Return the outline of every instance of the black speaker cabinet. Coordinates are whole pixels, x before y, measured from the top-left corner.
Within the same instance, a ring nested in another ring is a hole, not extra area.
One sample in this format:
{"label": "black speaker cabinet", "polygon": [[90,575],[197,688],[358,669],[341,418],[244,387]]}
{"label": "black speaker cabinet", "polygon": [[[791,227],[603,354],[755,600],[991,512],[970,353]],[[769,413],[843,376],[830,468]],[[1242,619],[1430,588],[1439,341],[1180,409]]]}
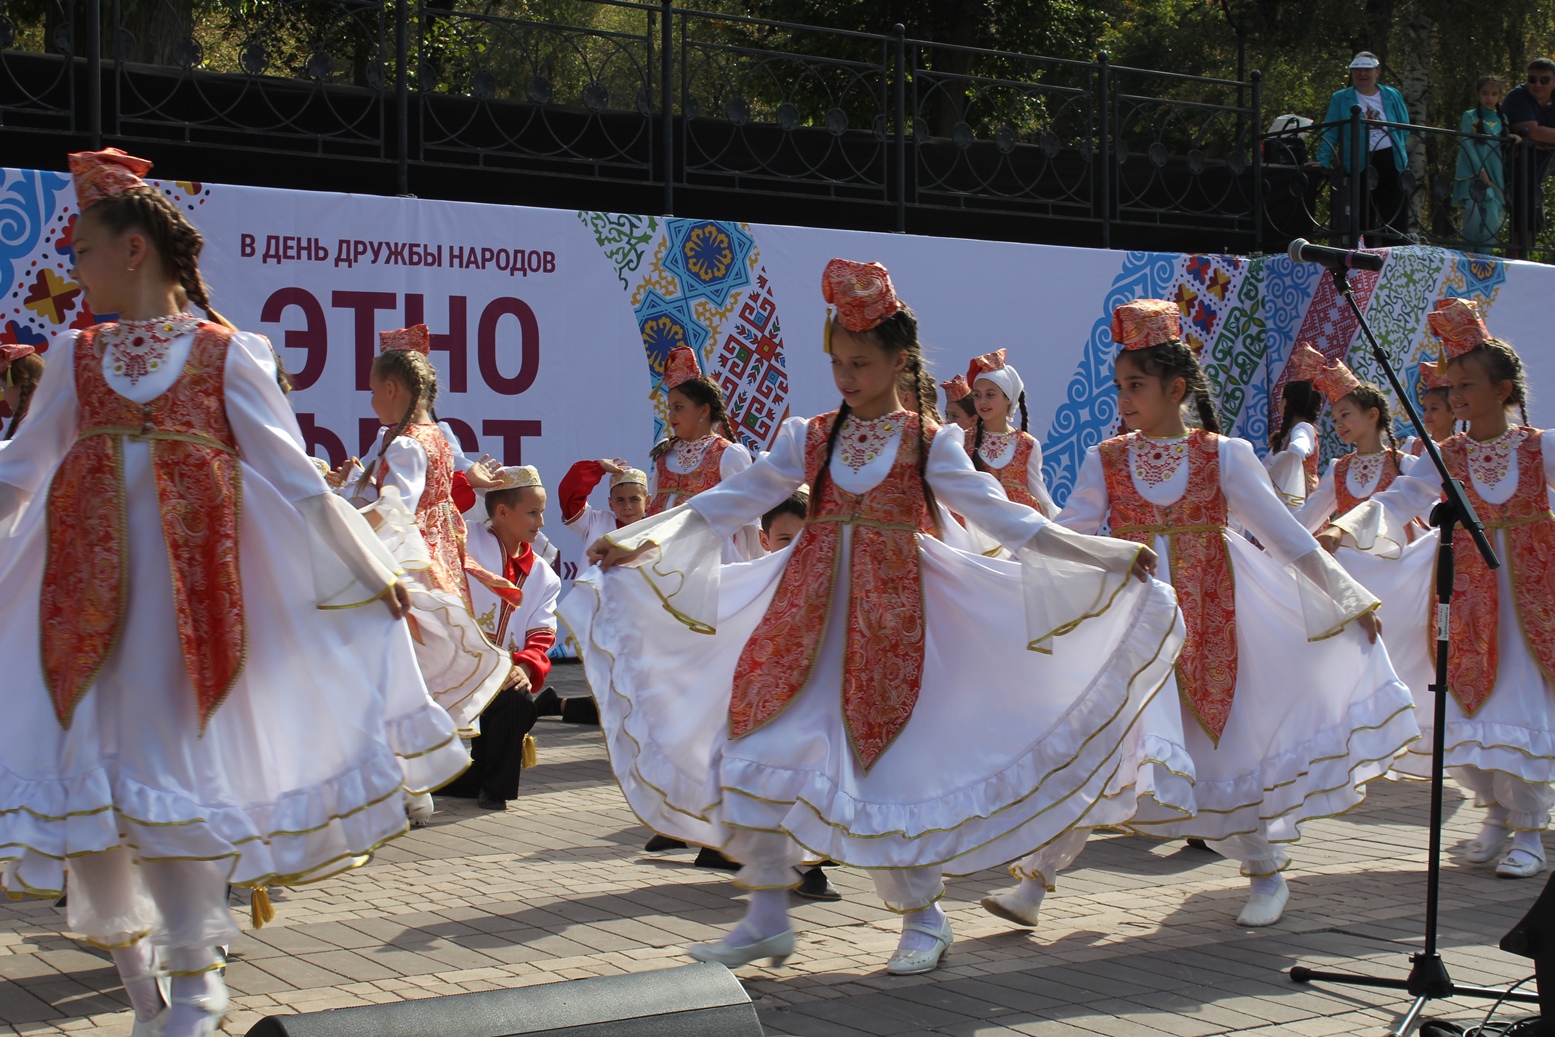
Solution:
{"label": "black speaker cabinet", "polygon": [[763,1032],[747,993],[729,970],[719,964],[694,964],[664,970],[566,981],[507,990],[487,991],[311,1013],[265,1017],[248,1031],[248,1037],[514,1037],[528,1035],[548,1037],[763,1037]]}

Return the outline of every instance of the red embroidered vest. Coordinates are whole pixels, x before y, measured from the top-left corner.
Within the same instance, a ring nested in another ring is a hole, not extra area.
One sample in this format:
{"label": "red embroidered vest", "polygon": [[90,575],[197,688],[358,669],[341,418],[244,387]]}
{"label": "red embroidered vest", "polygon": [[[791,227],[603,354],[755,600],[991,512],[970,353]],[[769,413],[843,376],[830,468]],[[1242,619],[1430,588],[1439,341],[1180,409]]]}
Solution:
{"label": "red embroidered vest", "polygon": [[[730,737],[747,735],[778,716],[808,682],[828,628],[834,583],[839,575],[843,525],[853,525],[850,563],[842,576],[850,581],[841,701],[844,722],[856,759],[866,772],[901,732],[911,715],[920,691],[925,645],[921,562],[916,535],[935,531],[918,468],[921,426],[917,415],[906,414],[896,458],[882,483],[862,494],[846,493],[828,476],[802,535],[796,539],[774,597],[738,659],[730,708]],[[810,486],[817,485],[835,412],[810,419],[807,430],[806,471]]]}
{"label": "red embroidered vest", "polygon": [[[433,588],[459,595],[470,608],[468,586],[464,577],[467,527],[452,498],[454,469],[451,446],[436,424],[410,424],[400,433],[421,445],[428,456],[424,487],[415,510],[417,526],[428,546],[431,559],[428,581]],[[380,488],[388,474],[388,463],[383,461],[377,473],[377,484]]]}
{"label": "red embroidered vest", "polygon": [[1311,496],[1320,482],[1319,466],[1320,462],[1320,443],[1303,461],[1304,480],[1306,496]]}
{"label": "red embroidered vest", "polygon": [[[1023,432],[1017,438],[1012,457],[1003,468],[994,468],[984,459],[974,458],[974,465],[981,461],[981,468],[994,476],[1010,500],[1030,507],[1042,514],[1043,510],[1041,503],[1030,491],[1028,483],[1028,473],[1031,456],[1036,443],[1035,437]],[[970,456],[974,449],[976,434],[974,429],[966,434],[966,448]]]}
{"label": "red embroidered vest", "polygon": [[47,555],[39,604],[43,671],[61,725],[69,728],[75,707],[97,679],[116,646],[129,594],[127,570],[127,503],[122,461],[125,439],[149,443],[171,575],[178,637],[197,703],[201,731],[242,672],[246,641],[239,559],[241,468],[235,439],[224,408],[224,368],[232,330],[206,322],[198,328],[182,373],[169,390],[143,406],[116,393],[103,378],[100,326],[84,330],[75,344],[74,375],[80,413],[76,440],[57,469],[47,493]]}
{"label": "red embroidered vest", "polygon": [[1167,506],[1156,505],[1141,497],[1130,473],[1128,444],[1135,433],[1108,440],[1098,446],[1110,504],[1109,522],[1113,536],[1149,546],[1158,534],[1168,538],[1170,573],[1186,625],[1186,639],[1176,667],[1180,695],[1211,740],[1217,745],[1231,712],[1238,672],[1234,574],[1225,533],[1227,510],[1219,479],[1219,450],[1222,437],[1196,428],[1188,438],[1188,485],[1180,499]]}
{"label": "red embroidered vest", "polygon": [[1383,455],[1383,467],[1377,483],[1371,494],[1364,498],[1357,497],[1351,493],[1348,487],[1348,472],[1355,454],[1347,454],[1336,459],[1333,471],[1336,500],[1336,513],[1342,516],[1374,495],[1387,489],[1400,474],[1397,451],[1386,449]]}
{"label": "red embroidered vest", "polygon": [[[1518,481],[1512,497],[1500,506],[1487,503],[1478,492],[1468,470],[1468,437],[1461,433],[1437,445],[1451,474],[1463,483],[1469,500],[1487,529],[1506,532],[1502,563],[1507,566],[1523,640],[1547,681],[1555,685],[1555,516],[1551,513],[1538,430],[1526,429],[1527,435],[1517,449]],[[1455,574],[1452,608],[1448,684],[1466,716],[1472,717],[1494,689],[1498,670],[1499,593],[1496,573],[1487,568],[1467,532],[1459,528],[1455,534]],[[1434,594],[1428,627],[1429,649],[1435,658]]]}
{"label": "red embroidered vest", "polygon": [[666,459],[673,445],[656,459],[656,487],[647,512],[649,516],[658,514],[665,510],[671,497],[677,497],[677,504],[682,504],[699,493],[717,486],[721,480],[721,455],[732,444],[720,436],[715,436],[704,451],[701,461],[695,469],[686,473],[677,473],[669,470]]}

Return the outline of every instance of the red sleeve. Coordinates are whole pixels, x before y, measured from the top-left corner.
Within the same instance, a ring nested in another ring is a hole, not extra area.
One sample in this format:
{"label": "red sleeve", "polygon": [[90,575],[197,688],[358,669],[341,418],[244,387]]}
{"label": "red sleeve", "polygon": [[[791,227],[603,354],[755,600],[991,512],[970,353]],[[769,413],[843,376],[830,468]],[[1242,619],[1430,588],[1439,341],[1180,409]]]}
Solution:
{"label": "red sleeve", "polygon": [[455,472],[452,480],[451,489],[452,500],[459,512],[464,513],[469,511],[475,505],[477,497],[464,472]]}
{"label": "red sleeve", "polygon": [[538,691],[544,684],[552,665],[548,652],[555,645],[556,635],[554,630],[541,627],[526,632],[526,644],[522,650],[512,653],[513,662],[525,664],[529,672],[533,690]]}
{"label": "red sleeve", "polygon": [[560,482],[559,491],[561,509],[564,525],[573,522],[581,515],[591,494],[605,475],[605,470],[596,459],[576,462]]}

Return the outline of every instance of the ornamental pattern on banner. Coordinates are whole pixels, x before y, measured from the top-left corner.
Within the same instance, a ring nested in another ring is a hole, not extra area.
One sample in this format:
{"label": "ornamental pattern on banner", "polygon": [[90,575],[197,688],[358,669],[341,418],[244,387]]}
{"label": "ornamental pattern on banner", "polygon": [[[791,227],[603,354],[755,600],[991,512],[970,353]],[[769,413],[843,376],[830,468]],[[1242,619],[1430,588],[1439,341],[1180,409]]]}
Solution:
{"label": "ornamental pattern on banner", "polygon": [[[86,328],[101,320],[88,309],[79,286],[69,274],[75,260],[72,246],[77,210],[70,178],[64,173],[28,170],[0,170],[0,344],[26,344],[35,346],[40,353],[46,353],[52,337],[61,332]],[[195,213],[211,194],[204,183],[148,181],[188,213]]]}
{"label": "ornamental pattern on banner", "polygon": [[696,351],[703,370],[721,385],[730,419],[740,440],[753,451],[769,449],[788,410],[789,385],[777,302],[755,240],[746,225],[728,222],[579,212],[579,216],[611,263],[633,306],[652,383],[648,396],[655,414],[655,440],[667,435],[667,398],[662,382],[665,361],[670,350],[684,344]]}

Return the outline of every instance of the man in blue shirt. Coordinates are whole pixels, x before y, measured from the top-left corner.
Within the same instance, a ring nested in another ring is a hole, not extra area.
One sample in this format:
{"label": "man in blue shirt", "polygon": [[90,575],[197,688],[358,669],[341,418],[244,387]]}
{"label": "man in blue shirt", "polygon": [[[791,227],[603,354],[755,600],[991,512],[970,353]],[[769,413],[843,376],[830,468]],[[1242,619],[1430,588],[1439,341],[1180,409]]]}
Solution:
{"label": "man in blue shirt", "polygon": [[1524,142],[1514,154],[1508,178],[1508,198],[1511,210],[1511,244],[1507,254],[1511,258],[1522,258],[1544,223],[1543,183],[1555,153],[1555,76],[1555,62],[1548,58],[1536,58],[1528,64],[1526,82],[1515,87],[1507,94],[1502,106],[1503,115],[1512,132]]}
{"label": "man in blue shirt", "polygon": [[1410,121],[1406,104],[1397,89],[1379,84],[1380,60],[1370,51],[1357,52],[1349,66],[1352,85],[1336,92],[1331,96],[1315,161],[1326,168],[1342,168],[1347,174],[1363,176],[1372,181],[1366,170],[1375,171],[1374,184],[1369,188],[1370,205],[1362,220],[1367,243],[1378,246],[1407,243],[1407,214],[1399,175],[1407,166],[1407,131],[1394,127],[1368,126],[1365,133],[1366,156],[1351,156],[1348,125],[1352,107],[1360,106],[1363,119],[1407,125]]}

